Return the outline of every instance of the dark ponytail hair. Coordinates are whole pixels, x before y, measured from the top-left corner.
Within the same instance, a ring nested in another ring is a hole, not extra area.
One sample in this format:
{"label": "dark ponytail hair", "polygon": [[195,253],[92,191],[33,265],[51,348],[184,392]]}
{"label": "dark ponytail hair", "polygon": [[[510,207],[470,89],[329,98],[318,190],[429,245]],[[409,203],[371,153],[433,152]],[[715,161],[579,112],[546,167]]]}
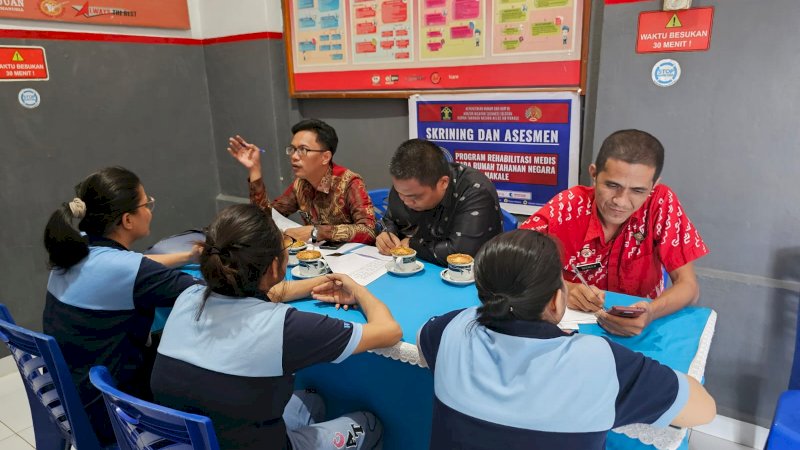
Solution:
{"label": "dark ponytail hair", "polygon": [[276,258],[282,263],[285,256],[283,250],[283,236],[272,219],[271,214],[253,205],[231,205],[220,212],[209,227],[200,257],[200,270],[207,284],[202,306],[198,312],[198,319],[202,312],[205,302],[212,291],[224,295],[236,297],[263,297],[259,284],[264,274]]}
{"label": "dark ponytail hair", "polygon": [[533,230],[520,229],[501,234],[488,241],[479,251],[475,260],[475,282],[482,305],[478,309],[478,324],[490,327],[500,322],[517,319],[524,320],[539,320],[545,307],[557,291],[563,287],[560,255],[556,242],[551,238]]}
{"label": "dark ponytail hair", "polygon": [[[88,241],[78,230],[94,236],[105,236],[119,223],[124,213],[134,211],[139,205],[139,188],[141,183],[138,177],[130,171],[121,167],[109,167],[93,173],[75,187],[75,196],[84,203],[79,214],[73,213],[70,202],[66,202],[51,215],[46,226],[44,236],[44,244],[49,256],[49,264],[51,268],[69,269],[88,255],[89,251]],[[77,231],[73,226],[72,222],[76,218],[80,218]]]}

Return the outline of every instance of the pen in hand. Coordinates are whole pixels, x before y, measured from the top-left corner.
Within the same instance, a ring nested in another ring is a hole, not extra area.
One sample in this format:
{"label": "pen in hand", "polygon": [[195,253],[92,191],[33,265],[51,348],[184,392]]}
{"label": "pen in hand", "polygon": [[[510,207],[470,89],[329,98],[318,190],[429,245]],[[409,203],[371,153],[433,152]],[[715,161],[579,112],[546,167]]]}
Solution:
{"label": "pen in hand", "polygon": [[[601,305],[604,303],[593,289],[589,286],[587,282],[575,265],[572,262],[570,265],[578,279],[579,279],[583,286],[587,288],[594,296],[597,300],[597,306]],[[602,306],[599,307],[602,309]]]}

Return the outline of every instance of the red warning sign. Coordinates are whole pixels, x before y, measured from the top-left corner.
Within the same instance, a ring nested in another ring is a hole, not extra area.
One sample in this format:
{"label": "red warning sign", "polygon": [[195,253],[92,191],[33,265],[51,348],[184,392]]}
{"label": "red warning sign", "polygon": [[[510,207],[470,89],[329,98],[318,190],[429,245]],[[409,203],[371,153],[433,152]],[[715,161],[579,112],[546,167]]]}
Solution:
{"label": "red warning sign", "polygon": [[44,47],[22,46],[0,46],[0,81],[17,81],[48,80],[49,78]]}
{"label": "red warning sign", "polygon": [[636,49],[637,53],[695,51],[703,51],[708,50],[710,44],[714,7],[703,7],[684,10],[670,11],[646,11],[640,13],[638,24],[637,45]]}

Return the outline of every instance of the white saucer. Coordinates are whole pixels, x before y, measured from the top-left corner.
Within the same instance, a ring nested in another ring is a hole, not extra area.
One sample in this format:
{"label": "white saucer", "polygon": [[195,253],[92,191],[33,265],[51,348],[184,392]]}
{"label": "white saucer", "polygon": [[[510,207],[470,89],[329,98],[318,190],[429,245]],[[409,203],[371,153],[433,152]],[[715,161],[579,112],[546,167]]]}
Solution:
{"label": "white saucer", "polygon": [[314,278],[326,274],[331,273],[330,267],[326,265],[327,270],[323,273],[318,275],[306,275],[301,271],[302,267],[298,265],[291,268],[290,272],[293,278],[298,279],[305,279]]}
{"label": "white saucer", "polygon": [[440,272],[440,276],[442,280],[448,283],[461,286],[468,285],[474,283],[474,279],[462,281],[454,280],[449,277],[449,273],[448,269],[444,269]]}
{"label": "white saucer", "polygon": [[409,276],[418,273],[424,269],[424,264],[419,261],[415,261],[416,267],[414,270],[408,271],[399,271],[395,270],[395,264],[393,260],[386,263],[385,267],[387,271],[395,275],[400,276]]}

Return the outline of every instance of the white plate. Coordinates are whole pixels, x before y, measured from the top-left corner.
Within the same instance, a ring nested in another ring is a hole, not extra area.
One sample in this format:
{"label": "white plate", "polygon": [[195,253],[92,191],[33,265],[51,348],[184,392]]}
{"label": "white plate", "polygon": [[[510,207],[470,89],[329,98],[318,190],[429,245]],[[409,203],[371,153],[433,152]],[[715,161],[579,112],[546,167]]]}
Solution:
{"label": "white plate", "polygon": [[323,273],[318,275],[310,275],[304,274],[300,265],[294,266],[290,271],[293,278],[298,279],[307,279],[317,277],[331,272],[330,267],[326,265],[327,270]]}
{"label": "white plate", "polygon": [[474,279],[467,280],[463,281],[458,280],[454,280],[449,277],[449,273],[448,269],[443,269],[440,273],[441,279],[446,282],[451,284],[460,286],[467,285],[474,283]]}
{"label": "white plate", "polygon": [[393,260],[386,263],[385,267],[387,271],[395,275],[400,276],[409,276],[418,273],[424,269],[424,264],[419,261],[415,261],[416,267],[414,270],[408,271],[397,271],[395,268],[395,263]]}

